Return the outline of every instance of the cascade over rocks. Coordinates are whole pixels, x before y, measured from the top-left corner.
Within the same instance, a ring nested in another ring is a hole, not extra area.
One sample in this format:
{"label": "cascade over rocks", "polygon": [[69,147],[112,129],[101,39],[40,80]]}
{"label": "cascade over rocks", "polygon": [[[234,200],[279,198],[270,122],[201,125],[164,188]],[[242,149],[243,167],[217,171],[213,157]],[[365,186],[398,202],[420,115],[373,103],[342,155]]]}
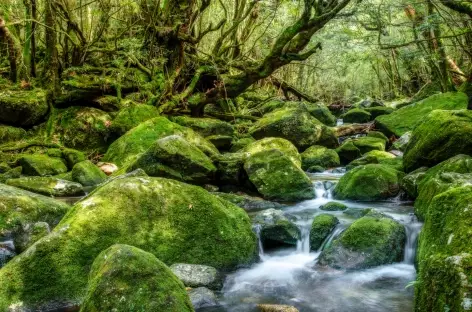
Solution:
{"label": "cascade over rocks", "polygon": [[152,254],[128,245],[114,245],[99,254],[93,263],[90,274],[90,279],[84,301],[81,308],[80,312],[90,312],[113,311],[119,312],[138,311],[153,311],[172,312],[176,311],[189,312],[194,310],[183,285],[167,266]]}
{"label": "cascade over rocks", "polygon": [[466,110],[455,111],[435,110],[426,117],[413,131],[410,143],[407,145],[404,156],[404,166],[407,173],[423,166],[431,167],[458,154],[472,154],[472,135],[472,111]]}
{"label": "cascade over rocks", "polygon": [[258,213],[252,221],[260,226],[260,238],[264,248],[279,247],[285,245],[296,245],[298,240],[302,237],[299,228],[280,210],[272,209],[268,209]]}
{"label": "cascade over rocks", "polygon": [[395,262],[402,260],[404,244],[406,240],[406,233],[403,225],[389,217],[375,211],[371,211],[365,216],[357,220],[353,223],[321,253],[318,264],[324,266],[329,266],[333,268],[350,270],[363,269]]}
{"label": "cascade over rocks", "polygon": [[251,263],[257,255],[257,241],[251,227],[251,223],[245,211],[236,206],[209,193],[202,188],[167,179],[146,177],[118,177],[105,183],[75,205],[67,215],[53,231],[10,262],[0,272],[0,310],[7,310],[9,306],[22,302],[25,307],[36,309],[49,306],[53,303],[75,303],[82,300],[86,296],[87,279],[93,260],[100,252],[116,243],[131,244],[153,254],[166,264],[181,263],[200,264],[212,266],[216,268],[232,268],[238,265]]}
{"label": "cascade over rocks", "polygon": [[330,214],[321,214],[315,217],[312,223],[310,231],[310,250],[315,251],[319,250],[323,243],[328,237],[334,229],[339,222],[339,220],[334,216]]}

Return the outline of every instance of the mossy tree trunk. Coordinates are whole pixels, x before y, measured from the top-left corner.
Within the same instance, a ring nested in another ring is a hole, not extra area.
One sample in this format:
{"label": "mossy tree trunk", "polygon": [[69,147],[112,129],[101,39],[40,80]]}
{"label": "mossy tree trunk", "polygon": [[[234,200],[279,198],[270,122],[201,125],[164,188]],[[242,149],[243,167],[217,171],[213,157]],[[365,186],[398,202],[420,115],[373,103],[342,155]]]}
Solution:
{"label": "mossy tree trunk", "polygon": [[6,47],[10,69],[10,81],[16,82],[18,78],[19,70],[18,68],[20,64],[21,50],[18,43],[16,39],[6,26],[6,23],[3,17],[0,16],[0,43],[3,43]]}
{"label": "mossy tree trunk", "polygon": [[58,65],[56,42],[57,42],[55,29],[56,25],[56,16],[54,7],[53,0],[45,0],[45,14],[44,21],[46,27],[45,32],[46,54],[44,59],[44,63],[48,65],[44,67],[42,74],[42,82],[45,87],[51,91],[54,96],[59,88]]}

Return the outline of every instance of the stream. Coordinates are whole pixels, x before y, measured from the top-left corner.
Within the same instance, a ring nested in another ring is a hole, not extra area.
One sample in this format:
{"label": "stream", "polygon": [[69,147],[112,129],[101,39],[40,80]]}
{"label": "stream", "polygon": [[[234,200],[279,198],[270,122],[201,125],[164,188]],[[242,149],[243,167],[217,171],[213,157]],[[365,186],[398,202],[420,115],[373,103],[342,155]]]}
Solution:
{"label": "stream", "polygon": [[[343,172],[337,169],[338,173],[328,172],[311,175],[317,195],[316,199],[306,201],[284,208],[284,212],[296,217],[296,223],[302,234],[296,247],[265,252],[261,245],[259,249],[260,261],[249,268],[241,269],[227,276],[220,298],[221,307],[203,309],[198,311],[213,312],[227,311],[232,312],[257,311],[256,304],[263,303],[284,304],[294,306],[301,311],[326,312],[396,312],[413,311],[413,287],[407,287],[416,277],[414,262],[417,238],[422,225],[415,218],[411,204],[395,199],[385,202],[374,202],[364,203],[343,201],[350,209],[345,212],[331,212],[341,221],[317,252],[309,252],[309,234],[312,221],[316,215],[327,212],[319,209],[320,206],[332,200],[331,191]],[[394,218],[405,226],[407,237],[403,262],[377,267],[371,269],[347,272],[331,269],[319,269],[314,266],[324,246],[336,237],[356,219],[356,212],[366,208],[374,208]]]}

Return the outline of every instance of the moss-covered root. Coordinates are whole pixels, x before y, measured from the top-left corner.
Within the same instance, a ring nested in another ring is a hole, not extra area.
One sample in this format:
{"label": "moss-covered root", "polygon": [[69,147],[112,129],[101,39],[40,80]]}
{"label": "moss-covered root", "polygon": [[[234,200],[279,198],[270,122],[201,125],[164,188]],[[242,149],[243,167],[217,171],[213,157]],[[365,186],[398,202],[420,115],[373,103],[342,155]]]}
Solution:
{"label": "moss-covered root", "polygon": [[94,312],[113,311],[117,312],[142,311],[181,312],[194,311],[183,284],[164,263],[159,260],[152,254],[128,245],[113,245],[98,255],[92,266],[86,297],[81,308],[80,312]]}
{"label": "moss-covered root", "polygon": [[36,311],[55,304],[80,303],[84,298],[87,285],[87,278],[93,261],[99,253],[117,243],[124,244],[131,244],[153,254],[166,264],[183,263],[208,265],[217,268],[233,268],[238,265],[251,263],[257,257],[257,241],[249,218],[244,210],[207,192],[202,188],[163,178],[133,177],[116,179],[103,185],[86,198],[75,205],[50,234],[41,239],[24,252],[16,257],[0,270],[0,311],[7,311],[9,307],[22,303],[25,308]]}
{"label": "moss-covered root", "polygon": [[310,250],[317,251],[321,247],[323,243],[327,238],[339,222],[339,220],[334,216],[330,214],[321,214],[316,216],[312,224],[310,232]]}

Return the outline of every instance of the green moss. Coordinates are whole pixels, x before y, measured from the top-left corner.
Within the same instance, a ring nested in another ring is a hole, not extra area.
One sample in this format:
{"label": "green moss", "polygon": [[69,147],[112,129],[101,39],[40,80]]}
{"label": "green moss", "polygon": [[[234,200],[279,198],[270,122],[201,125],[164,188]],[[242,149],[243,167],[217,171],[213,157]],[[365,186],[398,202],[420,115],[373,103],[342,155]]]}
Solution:
{"label": "green moss", "polygon": [[13,304],[23,302],[25,306],[37,307],[52,301],[80,303],[86,294],[87,279],[93,260],[100,252],[116,243],[133,245],[153,254],[166,264],[178,263],[203,264],[219,268],[231,268],[254,261],[257,250],[257,241],[251,227],[251,223],[245,211],[230,203],[210,194],[202,188],[167,179],[142,177],[116,179],[105,184],[74,206],[52,233],[37,242],[33,246],[10,262],[0,272],[0,310],[4,310]]}
{"label": "green moss", "polygon": [[73,167],[72,172],[72,179],[77,182],[85,186],[94,186],[99,184],[105,181],[107,177],[99,168],[90,161],[86,160],[78,163]]}
{"label": "green moss", "polygon": [[389,217],[374,211],[359,219],[353,223],[336,239],[321,253],[319,263],[322,265],[328,265],[335,268],[356,269],[367,268],[399,261],[403,258],[403,251],[406,235],[404,226]]}
{"label": "green moss", "polygon": [[217,149],[210,143],[192,130],[181,126],[175,123],[171,122],[165,117],[158,117],[142,123],[128,132],[110,145],[109,149],[103,158],[103,161],[111,162],[116,164],[122,166],[134,158],[139,154],[145,152],[157,140],[170,135],[180,135],[191,144],[196,146],[208,156],[213,157],[219,154]]}
{"label": "green moss", "polygon": [[249,138],[242,138],[233,142],[231,148],[230,147],[230,152],[234,153],[240,151],[247,146],[252,143],[255,142],[255,139],[251,137],[247,137]]}
{"label": "green moss", "polygon": [[360,150],[354,144],[352,140],[346,140],[342,145],[335,150],[337,153],[340,159],[341,164],[347,164],[358,158],[362,155]]}
{"label": "green moss", "polygon": [[373,151],[385,151],[386,142],[382,138],[372,137],[367,136],[354,139],[348,139],[339,147],[336,150],[340,158],[342,164],[347,164],[360,157],[360,156]]}
{"label": "green moss", "polygon": [[366,123],[370,121],[372,117],[370,113],[363,109],[356,108],[352,108],[354,109],[351,109],[347,112],[341,115],[340,118],[346,123]]}
{"label": "green moss", "polygon": [[378,106],[380,107],[373,107],[365,108],[364,110],[369,113],[371,114],[371,119],[374,119],[379,116],[386,115],[393,113],[395,110],[394,108],[388,107]]}
{"label": "green moss", "polygon": [[105,95],[97,98],[93,100],[93,102],[97,107],[99,109],[108,112],[115,112],[119,110],[121,105],[120,100],[118,97],[109,95]]}
{"label": "green moss", "polygon": [[305,171],[315,166],[319,166],[323,168],[331,168],[340,166],[340,160],[338,155],[336,151],[320,146],[314,146],[310,147],[301,154],[302,162],[302,167]]}
{"label": "green moss", "polygon": [[0,183],[0,237],[11,233],[16,234],[23,230],[23,227],[31,223],[35,223],[39,221],[45,222],[51,225],[56,225],[69,209],[68,205],[64,203],[45,196],[40,195],[11,186]]}
{"label": "green moss", "polygon": [[361,157],[351,162],[347,167],[348,171],[355,167],[363,165],[372,164],[381,164],[390,166],[396,170],[401,171],[403,170],[403,164],[402,157],[397,157],[392,154],[387,152],[374,150],[365,154]]}
{"label": "green moss", "polygon": [[12,169],[11,168],[6,162],[0,162],[0,174],[2,174],[8,172],[8,171]]}
{"label": "green moss", "polygon": [[12,169],[11,169],[4,173],[0,174],[0,183],[4,183],[9,179],[19,178],[21,176],[22,172],[22,167],[17,167]]}
{"label": "green moss", "polygon": [[283,153],[292,160],[294,164],[296,164],[299,168],[301,165],[301,157],[297,149],[290,141],[280,138],[265,138],[254,142],[246,146],[241,152],[247,153],[250,155],[265,151],[272,149],[277,149]]}
{"label": "green moss", "polygon": [[226,193],[216,192],[211,194],[213,194],[238,206],[247,211],[256,210],[262,210],[274,208],[280,208],[284,207],[283,205],[278,203],[264,200],[258,197],[249,196],[244,194],[245,195],[239,195],[231,193]]}
{"label": "green moss", "polygon": [[257,189],[265,198],[286,201],[294,201],[314,198],[315,194],[310,180],[302,170],[294,164],[292,160],[279,150],[273,149],[260,152],[252,155],[245,161],[244,168],[249,177],[250,181],[255,185]]}
{"label": "green moss", "polygon": [[40,89],[34,89],[30,91],[16,91],[7,89],[0,91],[0,121],[9,125],[28,126],[36,125],[42,121],[48,112],[48,104],[46,98],[46,93]]}
{"label": "green moss", "polygon": [[347,172],[340,180],[333,192],[336,199],[342,199],[362,200],[366,201],[373,200],[385,199],[396,196],[400,189],[400,181],[404,174],[388,166],[376,164],[368,164],[370,165],[360,166],[355,168]]}
{"label": "green moss", "polygon": [[320,214],[314,218],[313,222],[311,226],[310,235],[310,250],[315,251],[319,250],[323,243],[334,229],[339,222],[339,221],[335,216],[328,214]]}
{"label": "green moss", "polygon": [[328,202],[328,203],[321,206],[320,207],[321,210],[328,211],[343,211],[347,209],[348,207],[345,205],[341,203],[337,202]]}
{"label": "green moss", "polygon": [[423,179],[426,175],[427,167],[421,167],[405,176],[402,180],[401,182],[401,186],[403,190],[407,193],[410,198],[415,199],[418,197],[418,186],[419,184]]}
{"label": "green moss", "polygon": [[111,130],[119,135],[123,135],[128,131],[142,123],[159,115],[157,108],[155,106],[140,104],[132,103],[121,109],[113,120],[111,126]]}
{"label": "green moss", "polygon": [[219,156],[216,163],[217,167],[217,180],[220,184],[227,185],[244,185],[248,180],[247,174],[244,170],[244,163],[248,156],[246,153],[226,153]]}
{"label": "green moss", "polygon": [[472,133],[472,111],[464,110],[456,111],[436,110],[423,119],[421,124],[413,130],[411,140],[406,149],[404,155],[404,163],[405,171],[409,172],[424,166],[431,167],[458,154],[472,154],[472,136],[469,134]]}
{"label": "green moss", "polygon": [[81,184],[72,182],[51,177],[24,177],[22,178],[10,179],[6,181],[6,184],[30,191],[32,192],[49,196],[54,196],[59,197],[70,196],[85,195]]}
{"label": "green moss", "polygon": [[370,131],[367,135],[367,137],[370,137],[382,139],[386,142],[390,141],[389,140],[382,132],[376,131]]}
{"label": "green moss", "polygon": [[467,107],[468,99],[465,93],[459,93],[451,92],[447,93],[434,95],[414,104],[409,105],[397,110],[391,114],[380,116],[376,118],[376,127],[386,134],[388,136],[395,135],[399,137],[409,131],[413,130],[418,124],[422,123],[424,119],[431,111],[439,109],[446,110],[451,110],[464,109]]}
{"label": "green moss", "polygon": [[411,139],[412,132],[411,131],[407,131],[409,132],[406,132],[397,140],[392,144],[392,149],[397,150],[404,152],[407,146]]}
{"label": "green moss", "polygon": [[78,163],[86,160],[86,158],[83,152],[76,150],[67,148],[63,148],[65,149],[62,149],[62,156],[63,158],[66,162],[68,168],[71,169]]}
{"label": "green moss", "polygon": [[98,255],[92,266],[86,297],[81,308],[80,312],[97,312],[106,311],[127,312],[150,311],[177,312],[194,311],[183,284],[172,272],[169,268],[152,254],[128,245],[113,245]]}
{"label": "green moss", "polygon": [[0,144],[6,143],[14,141],[18,141],[26,138],[27,133],[24,129],[10,126],[0,125]]}
{"label": "green moss", "polygon": [[19,163],[23,169],[23,174],[33,176],[50,176],[59,174],[67,172],[67,168],[63,161],[60,159],[38,154],[39,155],[28,155],[24,156],[19,159]]}
{"label": "green moss", "polygon": [[250,128],[249,132],[254,138],[259,139],[267,137],[277,137],[284,138],[292,142],[298,148],[302,150],[318,143],[330,147],[336,145],[337,141],[333,132],[319,121],[310,115],[310,113],[305,109],[300,108],[284,107],[266,115],[260,119]]}
{"label": "green moss", "polygon": [[228,136],[234,136],[234,127],[230,124],[226,122],[217,119],[207,118],[193,118],[185,116],[180,116],[170,119],[174,122],[182,126],[187,127],[192,129],[196,132],[205,137],[217,135]]}
{"label": "green moss", "polygon": [[135,162],[133,162],[127,170],[130,171],[140,168],[144,170],[149,176],[156,176],[167,177],[191,183],[203,184],[213,181],[216,169],[211,159],[199,149],[188,142],[182,137],[177,135],[171,135],[158,140],[145,152],[138,157]]}

